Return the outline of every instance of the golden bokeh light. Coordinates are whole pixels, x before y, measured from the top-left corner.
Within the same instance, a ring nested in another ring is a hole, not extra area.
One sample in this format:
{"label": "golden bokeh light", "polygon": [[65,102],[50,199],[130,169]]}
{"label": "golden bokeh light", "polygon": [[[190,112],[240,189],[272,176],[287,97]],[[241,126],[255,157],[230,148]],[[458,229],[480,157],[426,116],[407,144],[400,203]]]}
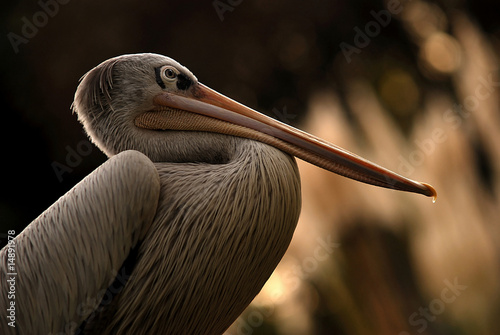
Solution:
{"label": "golden bokeh light", "polygon": [[460,46],[454,37],[442,32],[438,32],[433,34],[428,38],[425,41],[422,46],[420,57],[429,70],[439,73],[446,74],[451,74],[458,69],[462,61],[462,54]]}

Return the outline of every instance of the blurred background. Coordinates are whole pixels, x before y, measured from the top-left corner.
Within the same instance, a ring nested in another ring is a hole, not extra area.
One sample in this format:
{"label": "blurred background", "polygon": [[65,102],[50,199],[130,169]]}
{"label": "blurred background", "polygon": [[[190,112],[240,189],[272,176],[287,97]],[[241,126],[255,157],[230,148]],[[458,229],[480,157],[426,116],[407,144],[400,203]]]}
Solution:
{"label": "blurred background", "polygon": [[19,231],[107,158],[90,143],[70,108],[79,77],[105,59],[125,53],[152,52],[168,55],[189,68],[205,84],[264,113],[312,133],[411,178],[431,183],[438,191],[437,203],[421,196],[380,189],[342,178],[300,161],[303,190],[303,211],[290,249],[262,292],[225,334],[398,334],[497,334],[500,329],[500,131],[498,58],[500,51],[500,28],[497,2],[482,0],[403,1],[336,0],[322,1],[205,0],[194,3],[159,1],[38,0],[2,2],[1,89],[2,190],[0,201],[0,236],[4,245],[7,230]]}

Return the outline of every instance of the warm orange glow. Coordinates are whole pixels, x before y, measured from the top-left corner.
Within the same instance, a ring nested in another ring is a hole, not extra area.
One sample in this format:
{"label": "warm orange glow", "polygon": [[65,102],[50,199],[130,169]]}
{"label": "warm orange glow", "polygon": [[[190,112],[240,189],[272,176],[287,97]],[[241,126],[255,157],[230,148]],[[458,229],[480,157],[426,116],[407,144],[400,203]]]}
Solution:
{"label": "warm orange glow", "polygon": [[422,60],[434,71],[443,73],[450,74],[457,70],[461,63],[461,49],[454,37],[444,33],[434,33],[424,43],[422,48],[421,55]]}

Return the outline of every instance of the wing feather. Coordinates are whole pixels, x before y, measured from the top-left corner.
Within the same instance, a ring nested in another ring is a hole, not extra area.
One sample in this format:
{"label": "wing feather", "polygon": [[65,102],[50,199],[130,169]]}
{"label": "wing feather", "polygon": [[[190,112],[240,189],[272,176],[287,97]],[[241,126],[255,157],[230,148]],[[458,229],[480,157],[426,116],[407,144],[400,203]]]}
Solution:
{"label": "wing feather", "polygon": [[[11,278],[7,263],[7,246],[0,251],[0,284],[4,293],[0,294],[0,309],[4,311],[0,325],[0,334],[46,334],[73,333],[99,304],[106,289],[116,277],[121,266],[131,250],[146,233],[156,213],[160,189],[158,172],[152,162],[144,155],[135,151],[125,151],[111,158],[63,196],[36,219],[14,239],[15,259],[15,299],[7,299],[7,279]],[[8,320],[4,320],[5,311],[11,302],[15,301],[16,315],[15,328],[8,326]]]}

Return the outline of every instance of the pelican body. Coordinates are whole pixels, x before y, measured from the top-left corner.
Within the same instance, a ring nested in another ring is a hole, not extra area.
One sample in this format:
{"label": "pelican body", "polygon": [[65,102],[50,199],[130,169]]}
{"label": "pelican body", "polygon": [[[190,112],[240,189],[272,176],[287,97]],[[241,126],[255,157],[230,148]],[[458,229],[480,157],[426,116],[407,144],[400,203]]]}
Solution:
{"label": "pelican body", "polygon": [[[263,115],[222,95],[200,83],[189,70],[170,58],[155,54],[133,54],[109,59],[88,72],[82,79],[76,93],[73,107],[90,138],[110,159],[61,198],[14,239],[16,251],[16,327],[10,327],[3,318],[0,327],[1,334],[222,334],[243,311],[260,290],[288,248],[299,217],[301,203],[299,174],[294,155],[340,175],[378,186],[417,193],[435,197],[435,190],[429,185],[407,179],[336,146]],[[7,250],[0,251],[1,262],[0,280],[3,286],[8,277]],[[0,298],[0,306],[4,311],[11,303],[4,293]]]}

